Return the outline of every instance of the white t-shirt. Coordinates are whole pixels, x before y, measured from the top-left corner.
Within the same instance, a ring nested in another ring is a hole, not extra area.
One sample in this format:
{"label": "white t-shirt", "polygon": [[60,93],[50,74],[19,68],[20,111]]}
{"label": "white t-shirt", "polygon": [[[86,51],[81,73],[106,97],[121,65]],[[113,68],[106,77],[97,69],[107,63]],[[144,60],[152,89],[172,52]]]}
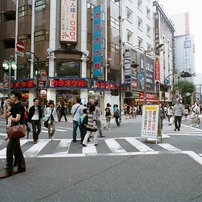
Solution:
{"label": "white t-shirt", "polygon": [[[79,121],[79,119],[81,115],[83,112],[83,108],[84,108],[81,104],[77,103],[78,104],[73,105],[71,111],[73,118],[74,121]],[[76,110],[76,114],[75,112]]]}

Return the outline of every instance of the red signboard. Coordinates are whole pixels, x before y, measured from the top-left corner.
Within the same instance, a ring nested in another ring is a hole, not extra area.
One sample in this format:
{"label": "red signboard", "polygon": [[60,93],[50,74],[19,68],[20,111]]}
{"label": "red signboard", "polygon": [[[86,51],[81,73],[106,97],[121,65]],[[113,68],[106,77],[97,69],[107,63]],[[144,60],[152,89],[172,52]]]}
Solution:
{"label": "red signboard", "polygon": [[155,61],[154,64],[154,79],[156,80],[160,80],[160,65],[159,61]]}
{"label": "red signboard", "polygon": [[24,47],[24,42],[20,41],[18,41],[16,45],[16,49],[20,52],[24,51],[25,45]]}

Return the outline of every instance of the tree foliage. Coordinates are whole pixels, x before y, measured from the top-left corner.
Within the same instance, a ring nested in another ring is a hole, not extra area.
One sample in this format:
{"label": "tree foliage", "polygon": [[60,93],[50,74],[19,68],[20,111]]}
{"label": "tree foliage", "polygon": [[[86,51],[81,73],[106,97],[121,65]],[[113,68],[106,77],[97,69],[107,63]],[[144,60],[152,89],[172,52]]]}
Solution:
{"label": "tree foliage", "polygon": [[[183,103],[189,103],[191,102],[190,98],[191,99],[190,95],[193,94],[194,90],[195,92],[195,84],[194,86],[193,82],[190,82],[186,80],[182,80],[174,84],[173,93],[174,95],[176,91],[176,90],[180,90],[179,91],[183,99]],[[187,96],[186,94],[188,93],[191,94]],[[189,102],[186,102],[187,101]]]}

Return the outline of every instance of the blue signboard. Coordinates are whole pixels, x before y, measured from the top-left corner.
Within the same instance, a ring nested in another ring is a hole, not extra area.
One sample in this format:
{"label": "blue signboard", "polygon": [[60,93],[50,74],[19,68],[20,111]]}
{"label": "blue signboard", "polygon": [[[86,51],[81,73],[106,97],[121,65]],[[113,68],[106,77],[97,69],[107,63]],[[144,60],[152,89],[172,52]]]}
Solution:
{"label": "blue signboard", "polygon": [[169,80],[167,79],[164,80],[164,85],[168,85],[169,84]]}
{"label": "blue signboard", "polygon": [[92,53],[93,61],[93,76],[96,77],[101,76],[102,73],[101,69],[102,71],[102,9],[101,5],[100,5],[93,8],[93,55]]}

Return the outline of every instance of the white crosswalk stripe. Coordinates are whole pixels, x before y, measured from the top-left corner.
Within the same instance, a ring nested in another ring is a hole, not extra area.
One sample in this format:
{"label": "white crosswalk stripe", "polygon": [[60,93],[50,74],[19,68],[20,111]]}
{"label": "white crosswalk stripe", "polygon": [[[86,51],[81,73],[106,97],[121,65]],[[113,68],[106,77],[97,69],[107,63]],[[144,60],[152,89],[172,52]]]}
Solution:
{"label": "white crosswalk stripe", "polygon": [[[21,139],[21,143],[22,149],[24,153],[25,158],[44,157],[67,157],[93,155],[101,155],[105,156],[110,155],[136,155],[139,153],[145,154],[144,153],[158,154],[162,149],[160,151],[156,151],[134,137],[130,137],[124,138],[103,138],[102,140],[98,140],[98,146],[94,146],[94,142],[89,142],[85,148],[81,146],[76,143],[72,143],[72,139],[56,139],[52,140],[48,139],[40,139],[38,143],[33,145],[33,140]],[[180,153],[181,150],[167,143],[161,143],[157,145],[164,150],[170,152],[176,152]],[[0,146],[1,146],[0,153],[0,159],[6,158],[6,147],[7,143],[1,141]],[[134,147],[134,151],[130,152],[127,152],[127,148],[122,148],[124,147],[120,145],[120,141],[126,141],[125,143],[129,144],[129,145]],[[52,152],[46,153],[46,151],[41,152],[46,147],[50,146]],[[106,146],[109,148],[109,152],[103,151]],[[71,146],[74,150],[76,147],[76,152],[70,150]],[[54,143],[56,146],[53,147],[49,145]],[[4,143],[5,148],[1,148]],[[24,152],[24,147],[26,149]]]}

